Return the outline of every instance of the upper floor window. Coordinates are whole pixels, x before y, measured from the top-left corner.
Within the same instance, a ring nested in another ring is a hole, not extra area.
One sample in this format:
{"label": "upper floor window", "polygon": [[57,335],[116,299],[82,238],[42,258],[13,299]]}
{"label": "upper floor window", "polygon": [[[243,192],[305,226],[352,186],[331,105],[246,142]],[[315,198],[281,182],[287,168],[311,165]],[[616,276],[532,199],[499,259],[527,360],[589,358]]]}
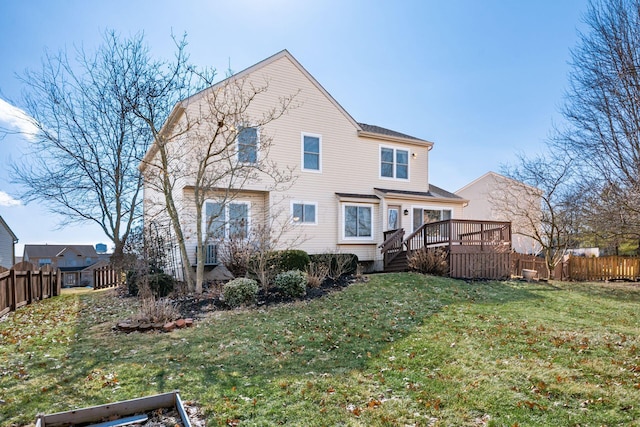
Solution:
{"label": "upper floor window", "polygon": [[255,127],[241,127],[238,132],[237,139],[237,145],[238,161],[242,163],[257,163],[258,153],[258,129]]}
{"label": "upper floor window", "polygon": [[387,178],[408,179],[409,175],[408,171],[409,167],[409,151],[394,148],[384,147],[380,147],[380,176]]}
{"label": "upper floor window", "polygon": [[316,204],[307,202],[293,202],[292,205],[292,218],[294,223],[301,224],[317,224],[316,213]]}
{"label": "upper floor window", "polygon": [[302,153],[303,170],[314,171],[321,171],[321,136],[312,134],[302,134]]}
{"label": "upper floor window", "polygon": [[52,260],[49,258],[40,258],[38,261],[38,265],[41,266],[46,265],[50,265],[52,264]]}
{"label": "upper floor window", "polygon": [[218,202],[205,202],[205,219],[206,223],[205,227],[208,237],[215,239],[234,238],[247,238],[249,230],[249,202],[234,202],[224,205]]}

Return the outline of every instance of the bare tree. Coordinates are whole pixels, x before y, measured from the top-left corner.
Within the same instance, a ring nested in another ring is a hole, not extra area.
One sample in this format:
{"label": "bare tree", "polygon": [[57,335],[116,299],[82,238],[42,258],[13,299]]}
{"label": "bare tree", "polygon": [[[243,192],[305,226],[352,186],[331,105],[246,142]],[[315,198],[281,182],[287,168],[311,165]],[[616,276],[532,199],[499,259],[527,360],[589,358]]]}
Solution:
{"label": "bare tree", "polygon": [[[212,199],[219,210],[230,206],[247,185],[259,183],[264,194],[293,184],[293,170],[275,164],[268,155],[273,140],[265,131],[265,125],[277,119],[292,107],[296,94],[280,97],[275,105],[257,109],[258,113],[251,114],[252,106],[268,89],[268,82],[259,85],[242,77],[231,76],[211,88],[178,103],[168,121],[162,129],[152,126],[155,142],[141,167],[150,189],[160,196],[158,214],[167,217],[173,226],[185,271],[185,277],[190,289],[201,292],[204,279],[205,246],[208,241],[227,237],[231,234],[248,234],[248,223],[239,223],[237,218],[226,218],[222,211],[206,212],[205,202]],[[189,259],[186,242],[186,230],[196,239],[197,255],[195,276],[187,264]],[[222,226],[216,221],[224,216]],[[266,226],[256,222],[255,226]]]}
{"label": "bare tree", "polygon": [[163,123],[173,104],[184,95],[191,82],[188,77],[192,72],[184,54],[184,41],[176,42],[177,54],[174,62],[153,60],[141,35],[122,39],[114,31],[107,31],[101,44],[93,54],[78,48],[72,61],[64,51],[56,55],[45,54],[40,71],[27,71],[21,78],[27,88],[22,103],[38,133],[30,136],[29,148],[22,161],[13,166],[15,181],[25,187],[22,199],[43,203],[52,212],[62,215],[66,219],[62,225],[74,222],[93,222],[99,225],[115,246],[114,259],[119,258],[133,226],[141,216],[142,182],[137,166],[155,136],[148,129],[148,122],[136,113],[141,105],[145,106],[151,121]]}
{"label": "bare tree", "polygon": [[520,154],[517,165],[504,167],[502,173],[511,179],[503,183],[498,190],[489,195],[490,200],[496,210],[505,218],[511,220],[518,232],[539,244],[552,278],[555,267],[561,260],[567,248],[572,242],[575,234],[576,218],[573,185],[573,170],[572,163],[560,156],[545,157],[541,156],[529,158]]}
{"label": "bare tree", "polygon": [[[579,218],[579,237],[582,245],[600,247],[600,254],[612,254],[619,255],[622,250],[637,247],[640,239],[640,214],[634,210],[629,208],[624,204],[610,203],[622,194],[623,190],[613,183],[608,184],[592,183],[588,181],[580,184],[581,203],[577,207]],[[627,189],[625,193],[626,198],[634,200],[640,198],[640,194],[632,193]]]}
{"label": "bare tree", "polygon": [[[583,181],[588,183],[588,191],[591,196],[586,210],[588,214],[585,218],[598,219],[596,230],[600,235],[618,238],[626,234],[640,236],[640,224],[637,220],[640,214],[640,159],[640,0],[596,0],[590,3],[584,20],[588,28],[587,32],[580,34],[579,44],[572,52],[572,67],[569,87],[562,112],[568,124],[555,142],[577,161]],[[620,230],[620,223],[625,225],[626,230]]]}

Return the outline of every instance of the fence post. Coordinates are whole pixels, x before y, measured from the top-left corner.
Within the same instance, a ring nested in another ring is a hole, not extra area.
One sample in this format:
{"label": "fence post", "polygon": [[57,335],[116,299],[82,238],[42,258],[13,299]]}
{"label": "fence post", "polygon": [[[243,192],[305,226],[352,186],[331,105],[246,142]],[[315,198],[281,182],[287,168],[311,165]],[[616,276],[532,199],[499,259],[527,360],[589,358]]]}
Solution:
{"label": "fence post", "polygon": [[[52,279],[53,281],[55,276],[55,288],[54,295],[58,297],[61,293],[61,273],[60,269],[56,269],[55,274],[54,276],[52,271]],[[52,291],[54,290],[53,283],[52,285]]]}
{"label": "fence post", "polygon": [[27,304],[31,304],[33,302],[32,289],[32,270],[28,270],[26,276],[26,296]]}
{"label": "fence post", "polygon": [[10,271],[9,287],[9,291],[11,295],[10,300],[10,310],[15,312],[17,303],[16,298],[17,298],[16,293],[16,272],[14,268],[13,267]]}

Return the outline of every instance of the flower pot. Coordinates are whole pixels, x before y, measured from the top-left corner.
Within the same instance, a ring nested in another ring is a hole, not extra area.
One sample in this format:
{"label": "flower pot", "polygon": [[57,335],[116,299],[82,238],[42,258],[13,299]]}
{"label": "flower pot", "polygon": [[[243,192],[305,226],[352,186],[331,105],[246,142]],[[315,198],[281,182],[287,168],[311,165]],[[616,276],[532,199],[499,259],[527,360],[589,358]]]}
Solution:
{"label": "flower pot", "polygon": [[538,272],[535,270],[527,269],[523,269],[522,272],[522,277],[529,282],[537,278]]}

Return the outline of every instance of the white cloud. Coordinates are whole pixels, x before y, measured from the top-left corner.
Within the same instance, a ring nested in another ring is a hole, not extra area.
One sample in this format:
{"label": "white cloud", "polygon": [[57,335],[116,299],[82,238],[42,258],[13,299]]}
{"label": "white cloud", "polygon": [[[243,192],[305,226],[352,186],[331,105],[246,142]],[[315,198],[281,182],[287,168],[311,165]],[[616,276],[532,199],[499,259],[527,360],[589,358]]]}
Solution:
{"label": "white cloud", "polygon": [[22,204],[19,200],[15,199],[7,193],[3,191],[0,191],[0,206],[6,207],[19,206]]}
{"label": "white cloud", "polygon": [[32,141],[37,133],[37,127],[32,123],[32,119],[29,115],[19,108],[12,105],[0,98],[0,122],[3,122],[7,124],[9,129],[12,129],[18,132],[23,136]]}

